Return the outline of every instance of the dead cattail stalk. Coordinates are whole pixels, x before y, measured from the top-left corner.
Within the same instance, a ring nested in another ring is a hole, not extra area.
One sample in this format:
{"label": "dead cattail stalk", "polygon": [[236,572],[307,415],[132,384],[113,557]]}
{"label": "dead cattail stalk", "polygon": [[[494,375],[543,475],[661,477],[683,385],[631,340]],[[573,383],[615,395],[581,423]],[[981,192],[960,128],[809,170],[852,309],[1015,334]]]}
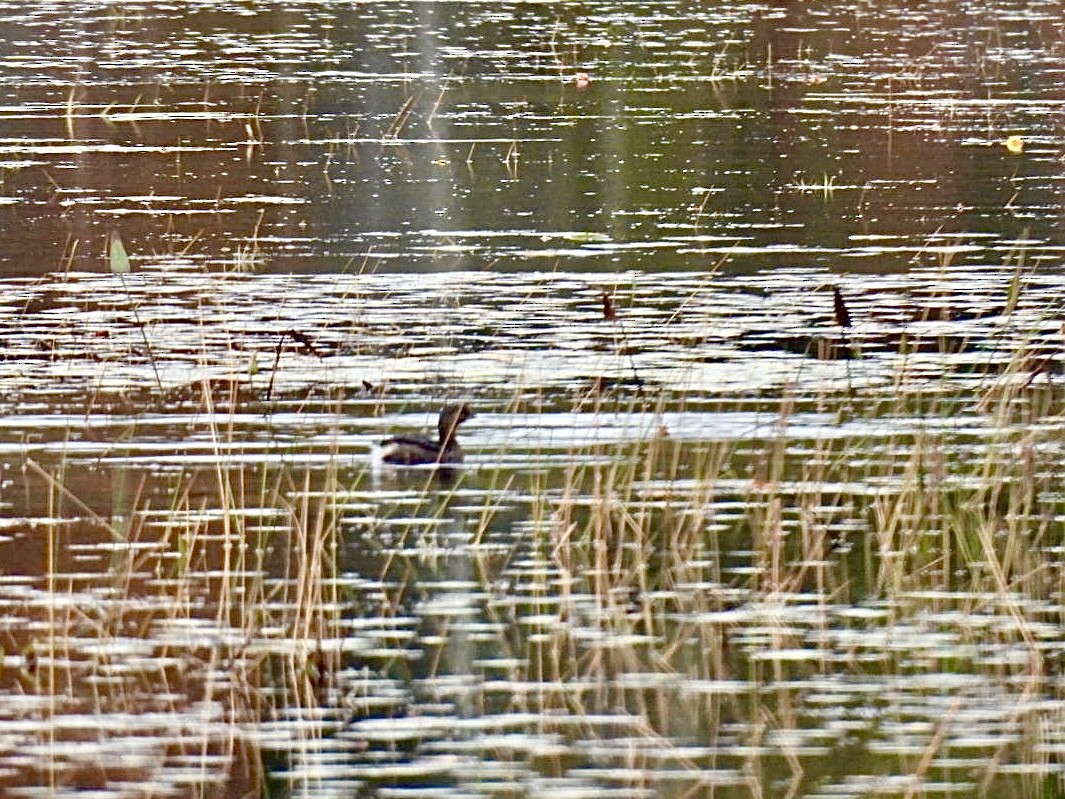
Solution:
{"label": "dead cattail stalk", "polygon": [[838,286],[833,286],[833,292],[834,314],[836,323],[843,328],[849,328],[852,324],[851,316]]}

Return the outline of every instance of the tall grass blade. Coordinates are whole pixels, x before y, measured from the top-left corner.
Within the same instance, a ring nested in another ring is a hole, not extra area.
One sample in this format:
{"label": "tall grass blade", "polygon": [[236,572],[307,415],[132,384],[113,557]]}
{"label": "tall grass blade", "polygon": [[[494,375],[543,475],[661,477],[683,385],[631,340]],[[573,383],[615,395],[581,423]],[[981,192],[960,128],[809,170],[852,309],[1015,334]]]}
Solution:
{"label": "tall grass blade", "polygon": [[1004,265],[1008,265],[1011,259],[1014,263],[1014,272],[1008,288],[1006,305],[1003,312],[1004,317],[1010,317],[1017,308],[1024,286],[1024,275],[1026,255],[1026,243],[1029,237],[1029,231],[1026,226],[1021,233],[1019,240],[1006,256]]}

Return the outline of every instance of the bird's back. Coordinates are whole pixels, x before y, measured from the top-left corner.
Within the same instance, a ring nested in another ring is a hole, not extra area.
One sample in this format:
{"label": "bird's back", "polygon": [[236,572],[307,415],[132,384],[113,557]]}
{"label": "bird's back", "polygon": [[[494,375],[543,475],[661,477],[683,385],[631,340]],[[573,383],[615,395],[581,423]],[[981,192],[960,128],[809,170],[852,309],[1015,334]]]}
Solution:
{"label": "bird's back", "polygon": [[384,462],[399,465],[409,465],[430,464],[440,462],[440,449],[438,444],[427,437],[416,435],[392,437],[381,442],[381,457]]}

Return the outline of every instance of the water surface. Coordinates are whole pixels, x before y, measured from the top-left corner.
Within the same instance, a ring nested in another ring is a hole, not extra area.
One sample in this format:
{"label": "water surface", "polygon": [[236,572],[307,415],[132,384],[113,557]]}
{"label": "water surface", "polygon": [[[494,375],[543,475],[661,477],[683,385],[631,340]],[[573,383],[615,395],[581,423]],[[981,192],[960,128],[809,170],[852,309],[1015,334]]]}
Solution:
{"label": "water surface", "polygon": [[[312,3],[0,4],[0,537],[2,641],[0,784],[6,796],[239,796],[1049,796],[1061,791],[1062,761],[1061,225],[1061,14],[1057,3],[817,6],[577,3]],[[431,429],[440,404],[460,399],[478,414],[461,431],[467,464],[454,471],[373,469],[371,447],[385,435]],[[111,231],[124,240],[133,272],[109,275]]]}

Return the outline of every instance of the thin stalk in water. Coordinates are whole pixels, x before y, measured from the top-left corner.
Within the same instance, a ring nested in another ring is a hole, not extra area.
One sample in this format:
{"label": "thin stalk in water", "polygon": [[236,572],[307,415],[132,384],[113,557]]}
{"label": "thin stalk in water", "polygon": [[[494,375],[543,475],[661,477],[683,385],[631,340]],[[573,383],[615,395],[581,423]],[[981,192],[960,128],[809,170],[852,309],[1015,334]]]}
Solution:
{"label": "thin stalk in water", "polygon": [[140,319],[131,294],[125,281],[125,275],[131,272],[131,264],[120,234],[116,228],[110,232],[108,250],[110,271],[119,277],[126,295],[136,326],[140,331],[159,390],[163,393],[163,387],[152,347],[145,331],[144,325]]}

